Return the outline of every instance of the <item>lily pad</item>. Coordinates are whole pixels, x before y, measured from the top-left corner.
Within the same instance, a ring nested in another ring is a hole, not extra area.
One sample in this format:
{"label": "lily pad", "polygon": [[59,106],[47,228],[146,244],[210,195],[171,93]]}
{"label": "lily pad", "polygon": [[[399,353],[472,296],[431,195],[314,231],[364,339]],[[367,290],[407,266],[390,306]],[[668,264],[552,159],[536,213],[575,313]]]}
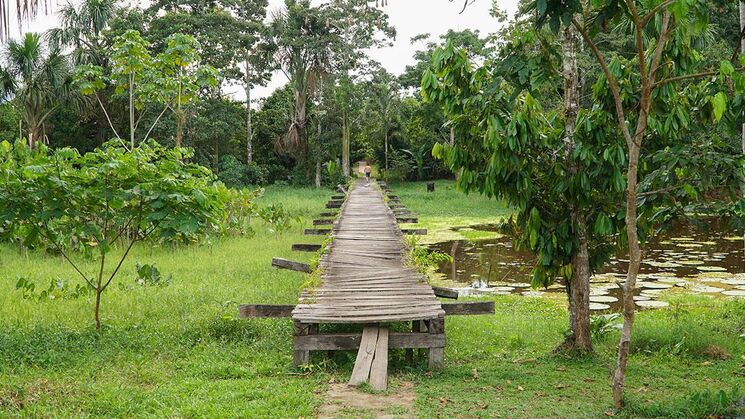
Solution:
{"label": "lily pad", "polygon": [[639,296],[634,296],[633,299],[635,301],[647,301],[651,299],[651,297],[642,295],[637,295]]}
{"label": "lily pad", "polygon": [[640,286],[643,288],[654,289],[659,290],[672,288],[673,285],[668,283],[656,282],[642,282]]}
{"label": "lily pad", "polygon": [[723,295],[735,297],[745,297],[745,290],[727,290],[722,292]]}
{"label": "lily pad", "polygon": [[710,286],[702,285],[698,285],[691,288],[690,287],[690,291],[694,292],[703,293],[719,293],[725,290],[722,288]]}
{"label": "lily pad", "polygon": [[636,305],[643,308],[660,308],[669,306],[669,303],[663,301],[651,300],[646,300],[644,301],[638,301],[637,300]]}
{"label": "lily pad", "polygon": [[606,304],[599,303],[595,303],[591,302],[589,306],[590,310],[594,310],[598,311],[602,310],[606,310],[610,309],[610,306]]}
{"label": "lily pad", "polygon": [[682,260],[678,262],[682,265],[694,266],[703,265],[705,262],[701,260]]}
{"label": "lily pad", "polygon": [[600,295],[592,296],[592,294],[589,298],[590,302],[599,303],[613,303],[618,301],[617,297]]}
{"label": "lily pad", "polygon": [[737,279],[727,278],[729,279],[724,279],[720,281],[721,283],[729,285],[745,285],[745,279]]}
{"label": "lily pad", "polygon": [[506,292],[508,293],[514,290],[514,287],[504,286],[497,286],[499,287],[494,287],[494,291],[499,292]]}
{"label": "lily pad", "polygon": [[646,264],[653,267],[660,268],[672,268],[681,267],[682,265],[678,263],[672,262],[647,261]]}
{"label": "lily pad", "polygon": [[510,286],[520,288],[528,288],[532,285],[528,283],[523,283],[517,282],[515,283],[510,283]]}
{"label": "lily pad", "polygon": [[717,266],[698,266],[697,269],[701,271],[708,272],[721,272],[726,271],[726,268]]}
{"label": "lily pad", "polygon": [[545,292],[541,291],[525,291],[521,293],[523,296],[530,297],[539,297],[545,294]]}

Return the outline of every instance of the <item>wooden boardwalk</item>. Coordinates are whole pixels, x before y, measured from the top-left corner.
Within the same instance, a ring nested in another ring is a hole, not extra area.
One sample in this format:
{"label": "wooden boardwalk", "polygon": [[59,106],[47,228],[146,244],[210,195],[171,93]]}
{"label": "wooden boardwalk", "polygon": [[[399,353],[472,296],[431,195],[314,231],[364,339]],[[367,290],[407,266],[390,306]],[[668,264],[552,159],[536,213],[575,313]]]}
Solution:
{"label": "wooden boardwalk", "polygon": [[[332,197],[325,208],[336,210],[322,212],[321,217],[335,217],[314,220],[313,225],[324,227],[305,229],[307,235],[334,235],[326,250],[317,244],[293,244],[293,251],[323,251],[319,264],[321,283],[316,289],[303,291],[297,305],[246,304],[240,306],[241,318],[273,317],[292,317],[294,328],[294,364],[298,366],[310,363],[310,351],[359,350],[350,384],[355,385],[368,381],[373,389],[386,389],[388,349],[406,349],[406,361],[413,362],[414,349],[425,349],[428,353],[428,366],[432,369],[442,368],[444,359],[446,315],[494,314],[494,302],[470,302],[441,304],[437,297],[457,298],[457,291],[429,286],[424,276],[405,264],[407,249],[402,234],[427,234],[425,229],[400,229],[397,223],[415,223],[419,220],[408,211],[396,196],[390,195],[387,203],[380,187],[388,193],[387,186],[374,184],[367,186],[359,179],[349,194]],[[271,263],[278,268],[311,273],[310,264],[275,257]],[[321,333],[321,324],[360,324],[363,332]],[[411,332],[389,332],[387,324],[410,322]]]}
{"label": "wooden boardwalk", "polygon": [[405,266],[405,245],[395,216],[386,203],[377,185],[366,186],[361,179],[350,192],[331,230],[334,238],[329,251],[321,258],[322,283],[317,289],[303,293],[298,304],[292,313],[292,319],[302,323],[359,323],[363,324],[402,321],[429,320],[444,317],[445,313],[433,290],[415,270]]}

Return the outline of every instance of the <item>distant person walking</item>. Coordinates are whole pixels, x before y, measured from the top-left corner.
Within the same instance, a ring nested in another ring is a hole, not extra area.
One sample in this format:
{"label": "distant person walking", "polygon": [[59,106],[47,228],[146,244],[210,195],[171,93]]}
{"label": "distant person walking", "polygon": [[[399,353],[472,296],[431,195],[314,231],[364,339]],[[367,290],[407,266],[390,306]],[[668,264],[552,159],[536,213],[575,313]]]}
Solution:
{"label": "distant person walking", "polygon": [[366,179],[366,186],[370,184],[371,176],[371,171],[372,171],[371,167],[368,162],[365,167],[364,170],[365,175]]}

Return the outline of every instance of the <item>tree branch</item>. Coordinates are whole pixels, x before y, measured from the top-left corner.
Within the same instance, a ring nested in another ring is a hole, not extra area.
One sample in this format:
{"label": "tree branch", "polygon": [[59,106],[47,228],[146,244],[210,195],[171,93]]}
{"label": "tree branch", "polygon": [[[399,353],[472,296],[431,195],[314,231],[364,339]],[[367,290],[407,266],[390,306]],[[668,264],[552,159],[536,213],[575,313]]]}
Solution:
{"label": "tree branch", "polygon": [[617,81],[610,71],[610,70],[602,54],[595,43],[594,43],[586,29],[580,25],[576,18],[572,17],[572,23],[579,32],[592,51],[599,63],[603,72],[607,79],[614,99],[614,103],[619,126],[629,147],[631,147],[632,142],[632,138],[626,123],[626,119],[622,101],[620,97],[620,90]]}
{"label": "tree branch", "polygon": [[667,7],[673,4],[677,0],[666,0],[653,8],[644,16],[643,16],[641,20],[642,26],[646,26],[646,25],[658,12]]}
{"label": "tree branch", "polygon": [[152,131],[168,108],[169,108],[170,104],[166,104],[166,105],[163,110],[156,119],[153,124],[148,131],[142,141],[146,141]]}

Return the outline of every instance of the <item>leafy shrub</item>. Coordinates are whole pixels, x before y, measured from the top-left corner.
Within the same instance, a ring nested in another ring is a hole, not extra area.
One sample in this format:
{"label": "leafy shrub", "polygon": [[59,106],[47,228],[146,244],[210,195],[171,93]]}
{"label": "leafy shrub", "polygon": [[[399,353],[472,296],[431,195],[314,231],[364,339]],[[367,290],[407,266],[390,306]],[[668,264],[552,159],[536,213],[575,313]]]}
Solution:
{"label": "leafy shrub", "polygon": [[407,154],[399,150],[392,149],[389,153],[389,166],[388,170],[385,174],[386,179],[389,181],[399,181],[407,179],[409,175],[414,169],[415,165]]}
{"label": "leafy shrub", "polygon": [[419,238],[416,236],[410,236],[405,239],[409,250],[409,256],[408,254],[409,263],[418,269],[422,273],[427,274],[434,270],[442,263],[452,263],[453,259],[452,256],[446,253],[435,251],[429,251],[426,246],[420,244]]}
{"label": "leafy shrub", "polygon": [[[224,217],[224,200],[210,170],[187,161],[192,155],[192,150],[180,148],[166,148],[153,141],[144,142],[130,151],[114,140],[84,155],[71,148],[51,150],[42,145],[33,150],[23,143],[0,142],[0,224],[2,237],[31,245],[53,249],[68,261],[96,295],[95,312],[96,327],[100,328],[100,309],[101,295],[112,282],[135,243],[151,238],[168,241],[195,242],[218,228]],[[80,252],[87,258],[99,261],[102,268],[87,272],[75,262],[72,252]],[[107,257],[112,257],[112,249],[117,253],[112,269],[105,270]]]}
{"label": "leafy shrub", "polygon": [[269,175],[267,169],[253,162],[249,164],[245,164],[232,155],[222,155],[218,165],[218,179],[231,188],[242,188],[254,185],[262,185],[266,184]]}
{"label": "leafy shrub", "polygon": [[327,176],[324,183],[330,186],[343,185],[346,185],[346,180],[343,174],[342,166],[337,162],[332,160],[325,164]]}
{"label": "leafy shrub", "polygon": [[620,317],[620,313],[611,313],[602,315],[592,316],[590,320],[590,326],[592,338],[593,340],[600,341],[605,340],[611,332],[618,330],[622,327],[622,323],[618,321]]}
{"label": "leafy shrub", "polygon": [[223,217],[219,225],[219,235],[240,235],[249,236],[254,234],[250,224],[252,217],[257,213],[256,200],[263,195],[263,189],[252,190],[244,189],[240,189],[220,188],[221,196],[224,203],[224,208]]}
{"label": "leafy shrub", "polygon": [[60,299],[75,299],[91,293],[91,289],[85,285],[76,284],[74,288],[70,286],[69,282],[61,278],[51,280],[48,288],[40,290],[37,294],[36,285],[34,281],[26,277],[19,277],[16,284],[16,289],[22,291],[24,299],[40,301]]}
{"label": "leafy shrub", "polygon": [[268,225],[271,231],[280,234],[285,232],[291,228],[293,220],[296,220],[296,217],[292,217],[290,213],[280,204],[273,204],[259,209],[258,214],[264,223]]}
{"label": "leafy shrub", "polygon": [[136,284],[144,287],[153,286],[164,287],[170,285],[173,276],[169,274],[167,277],[163,277],[155,264],[144,264],[136,263],[136,270],[137,276],[135,280]]}

